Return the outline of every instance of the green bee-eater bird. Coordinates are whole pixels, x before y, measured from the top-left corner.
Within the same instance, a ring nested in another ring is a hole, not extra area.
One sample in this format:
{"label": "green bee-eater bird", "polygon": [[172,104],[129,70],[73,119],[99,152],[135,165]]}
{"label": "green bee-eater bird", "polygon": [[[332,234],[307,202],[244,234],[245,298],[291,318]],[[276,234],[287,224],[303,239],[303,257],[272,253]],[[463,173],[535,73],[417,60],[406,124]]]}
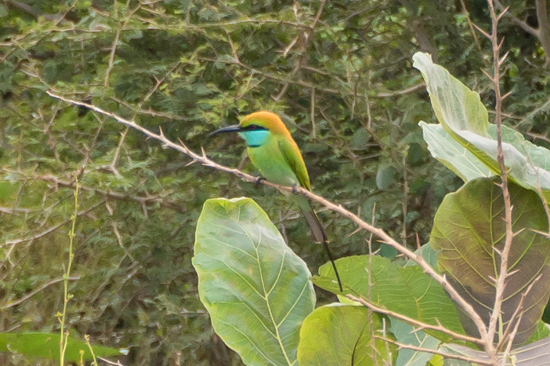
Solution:
{"label": "green bee-eater bird", "polygon": [[[286,186],[299,186],[311,190],[308,172],[298,147],[287,128],[278,116],[272,112],[260,111],[251,114],[242,119],[239,125],[229,126],[218,130],[210,134],[210,136],[221,133],[236,132],[246,141],[248,155],[252,163],[260,172],[264,178],[273,183]],[[328,247],[326,233],[308,199],[301,195],[291,195],[294,202],[296,202],[306,219],[311,230],[312,236],[315,242],[322,243],[332,264],[341,291],[343,291],[340,279],[331,253]],[[283,193],[290,196],[288,192]]]}

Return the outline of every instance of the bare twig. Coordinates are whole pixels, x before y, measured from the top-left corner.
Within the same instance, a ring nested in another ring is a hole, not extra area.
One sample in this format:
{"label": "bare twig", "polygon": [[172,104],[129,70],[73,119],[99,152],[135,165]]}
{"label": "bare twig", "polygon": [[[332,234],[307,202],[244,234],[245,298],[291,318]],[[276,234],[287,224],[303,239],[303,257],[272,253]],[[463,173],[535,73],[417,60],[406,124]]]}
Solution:
{"label": "bare twig", "polygon": [[510,318],[508,325],[506,328],[497,345],[497,350],[501,350],[505,342],[507,343],[506,350],[504,354],[505,356],[509,354],[515,335],[519,327],[523,313],[523,305],[526,297],[530,292],[536,283],[539,281],[542,276],[542,273],[536,278],[534,279],[528,287],[526,291],[522,294],[521,298],[514,312]]}
{"label": "bare twig", "polygon": [[484,342],[480,339],[473,337],[457,333],[446,328],[439,324],[437,325],[433,325],[423,322],[417,320],[395,312],[381,308],[375,305],[369,301],[360,297],[348,294],[347,297],[351,300],[358,302],[365,306],[374,312],[386,315],[401,320],[418,328],[417,330],[421,330],[425,329],[437,331],[449,335],[455,339],[474,343],[483,346]]}
{"label": "bare twig", "polygon": [[462,6],[462,10],[467,19],[470,30],[471,33],[474,39],[476,46],[480,52],[482,51],[481,46],[476,33],[475,30],[474,25],[470,17],[470,15],[465,4],[464,0],[460,0],[461,6]]}
{"label": "bare twig", "polygon": [[494,3],[498,9],[502,11],[513,23],[520,27],[525,31],[536,37],[539,41],[545,53],[545,67],[550,67],[550,23],[547,8],[547,0],[535,0],[535,5],[538,25],[538,29],[531,26],[526,22],[520,19],[509,12],[505,11],[504,7],[499,0],[494,0]]}
{"label": "bare twig", "polygon": [[111,99],[124,106],[137,114],[144,115],[148,115],[154,117],[158,117],[165,118],[173,120],[182,121],[186,121],[187,119],[181,116],[170,113],[161,112],[152,110],[151,108],[147,109],[140,109],[132,105],[121,99],[115,97],[111,97]]}
{"label": "bare twig", "polygon": [[120,134],[120,139],[116,149],[115,148],[115,153],[111,162],[108,168],[111,171],[118,177],[122,177],[120,173],[116,167],[120,156],[120,152],[124,144],[125,139],[129,130],[129,127],[125,127],[127,128]]}
{"label": "bare twig", "polygon": [[[23,238],[10,240],[6,241],[5,244],[0,244],[0,248],[7,246],[11,246],[12,248],[16,245],[23,242],[29,241],[33,241],[46,235],[56,230],[67,223],[71,222],[70,218],[49,228],[45,230],[30,237]],[[104,199],[84,210],[78,212],[77,216],[81,216],[91,211],[106,202],[106,199]]]}
{"label": "bare twig", "polygon": [[[86,191],[93,192],[103,196],[106,198],[114,199],[122,201],[133,201],[143,205],[159,204],[163,207],[173,210],[179,213],[184,213],[188,211],[183,207],[174,202],[165,199],[165,197],[160,195],[152,196],[141,196],[121,193],[108,190],[103,190],[86,186],[80,185],[80,191]],[[71,181],[65,181],[51,175],[40,175],[33,178],[47,181],[54,184],[59,187],[75,189],[75,183]]]}
{"label": "bare twig", "polygon": [[[5,310],[12,307],[19,305],[50,286],[60,282],[63,282],[65,280],[63,278],[60,278],[53,280],[46,283],[17,300],[9,303],[5,305],[0,308],[1,310]],[[80,276],[70,276],[72,277],[68,277],[68,280],[74,281],[80,279]]]}
{"label": "bare twig", "polygon": [[18,213],[23,213],[27,214],[33,211],[34,210],[29,209],[19,208],[14,208],[0,207],[0,213],[13,214],[11,215]]}
{"label": "bare twig", "polygon": [[[284,84],[292,84],[309,89],[314,88],[318,91],[324,92],[328,94],[338,95],[353,96],[355,95],[354,91],[348,86],[346,88],[351,90],[345,91],[329,88],[321,88],[317,85],[304,81],[300,79],[296,80],[288,77],[284,77],[273,73],[267,73],[241,62],[237,62],[234,60],[222,60],[215,58],[201,57],[200,60],[237,65],[249,71],[262,76],[268,79],[275,80]],[[413,86],[406,89],[392,92],[383,92],[372,95],[372,97],[380,98],[384,98],[407,94],[415,91],[424,88],[426,84],[422,83]],[[357,97],[365,97],[368,95],[357,93]]]}
{"label": "bare twig", "polygon": [[118,359],[117,362],[115,362],[111,361],[102,357],[100,357],[98,356],[97,358],[102,361],[109,365],[120,366],[124,366],[123,363],[122,365]]}
{"label": "bare twig", "polygon": [[105,88],[109,86],[109,83],[110,75],[114,65],[114,59],[117,47],[119,40],[121,30],[122,29],[118,28],[115,34],[115,37],[112,44],[109,59],[108,67],[105,74],[104,84]]}
{"label": "bare twig", "polygon": [[431,349],[410,345],[404,344],[391,339],[385,337],[375,336],[375,338],[380,339],[386,342],[397,345],[399,349],[409,349],[414,350],[420,352],[424,352],[442,356],[446,359],[456,359],[468,362],[471,362],[482,365],[493,365],[492,362],[480,359],[454,354],[443,352],[437,350]]}

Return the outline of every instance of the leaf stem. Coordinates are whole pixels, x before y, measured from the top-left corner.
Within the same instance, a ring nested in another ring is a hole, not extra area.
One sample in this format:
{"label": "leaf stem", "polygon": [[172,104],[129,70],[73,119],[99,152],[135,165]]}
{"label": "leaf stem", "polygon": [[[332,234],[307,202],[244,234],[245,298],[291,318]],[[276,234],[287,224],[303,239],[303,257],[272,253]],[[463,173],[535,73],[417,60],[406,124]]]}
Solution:
{"label": "leaf stem", "polygon": [[67,308],[68,303],[72,296],[68,291],[68,288],[70,273],[74,256],[73,249],[73,245],[75,234],[76,219],[78,215],[78,201],[79,187],[78,178],[75,173],[74,210],[71,218],[72,224],[69,234],[69,256],[66,270],[63,276],[64,289],[63,302],[63,308],[62,312],[57,314],[61,326],[60,327],[60,366],[64,366],[65,350],[66,352],[69,331],[65,332],[65,328]]}

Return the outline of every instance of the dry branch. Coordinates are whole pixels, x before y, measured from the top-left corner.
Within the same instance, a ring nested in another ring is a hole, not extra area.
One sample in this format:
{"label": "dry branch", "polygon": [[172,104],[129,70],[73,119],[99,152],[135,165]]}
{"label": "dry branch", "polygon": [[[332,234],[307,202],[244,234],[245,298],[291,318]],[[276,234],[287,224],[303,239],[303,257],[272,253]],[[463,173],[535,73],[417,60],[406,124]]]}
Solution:
{"label": "dry branch", "polygon": [[360,303],[374,312],[386,315],[398,319],[411,325],[418,328],[417,330],[421,330],[426,329],[441,332],[450,336],[457,340],[461,340],[467,342],[471,342],[483,346],[484,344],[480,339],[457,333],[452,331],[445,328],[441,325],[433,325],[425,323],[403,315],[398,313],[381,308],[364,299],[348,294],[347,296],[350,300],[355,301]]}
{"label": "dry branch", "polygon": [[[19,299],[11,302],[1,307],[0,306],[0,310],[5,310],[12,307],[19,305],[22,303],[50,286],[64,281],[63,277],[53,280],[46,283]],[[80,276],[70,276],[72,277],[68,277],[68,280],[74,281],[80,279]]]}
{"label": "dry branch", "polygon": [[447,359],[455,359],[473,363],[481,365],[493,365],[492,362],[480,359],[454,354],[443,352],[437,350],[429,349],[412,345],[409,345],[401,343],[385,337],[375,336],[375,338],[380,339],[384,341],[398,346],[398,349],[410,349],[415,351],[420,352],[430,353],[435,355],[439,355]]}
{"label": "dry branch", "polygon": [[[502,103],[505,97],[501,95],[500,84],[500,68],[506,56],[501,59],[499,54],[503,43],[498,41],[498,25],[499,21],[505,14],[506,10],[497,15],[494,8],[492,0],[488,1],[492,24],[491,32],[488,37],[492,44],[493,60],[493,75],[488,77],[492,80],[495,94],[495,122],[497,130],[497,159],[500,170],[501,182],[500,186],[503,194],[506,235],[502,250],[493,249],[495,256],[500,257],[500,264],[496,278],[495,289],[495,300],[489,322],[488,331],[488,338],[492,341],[497,333],[497,326],[502,316],[502,306],[504,299],[504,293],[508,276],[508,261],[514,235],[512,225],[512,209],[510,195],[508,187],[508,176],[507,169],[505,165],[502,144],[502,118],[501,114],[502,108]],[[493,361],[498,361],[497,353],[499,349],[491,344],[490,351],[486,346],[486,349]]]}

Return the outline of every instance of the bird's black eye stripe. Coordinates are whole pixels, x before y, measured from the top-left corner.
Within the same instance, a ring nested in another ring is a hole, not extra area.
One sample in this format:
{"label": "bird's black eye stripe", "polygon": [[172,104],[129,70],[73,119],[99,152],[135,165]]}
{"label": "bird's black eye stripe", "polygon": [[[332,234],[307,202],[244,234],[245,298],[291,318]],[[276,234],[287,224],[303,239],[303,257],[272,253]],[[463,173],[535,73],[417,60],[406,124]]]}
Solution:
{"label": "bird's black eye stripe", "polygon": [[265,130],[267,130],[268,129],[261,126],[254,124],[250,124],[252,125],[249,125],[242,129],[245,131]]}

